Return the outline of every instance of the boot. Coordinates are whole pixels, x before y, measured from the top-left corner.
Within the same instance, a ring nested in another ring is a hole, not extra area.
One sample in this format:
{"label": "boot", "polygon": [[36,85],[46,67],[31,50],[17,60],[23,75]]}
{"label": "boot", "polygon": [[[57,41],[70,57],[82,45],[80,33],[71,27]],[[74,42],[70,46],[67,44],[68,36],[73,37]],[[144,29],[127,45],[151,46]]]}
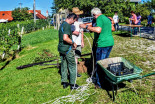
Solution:
{"label": "boot", "polygon": [[76,89],[80,87],[76,84],[70,84],[70,89],[73,90],[71,89]]}
{"label": "boot", "polygon": [[64,89],[68,87],[69,85],[69,83],[67,82],[63,82],[62,81],[61,86],[62,84]]}

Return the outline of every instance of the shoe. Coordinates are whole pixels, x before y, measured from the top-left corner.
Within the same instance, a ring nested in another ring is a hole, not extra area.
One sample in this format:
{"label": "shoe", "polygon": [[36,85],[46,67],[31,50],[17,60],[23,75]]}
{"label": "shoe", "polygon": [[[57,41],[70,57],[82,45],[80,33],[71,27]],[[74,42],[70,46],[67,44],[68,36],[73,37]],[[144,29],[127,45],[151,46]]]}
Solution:
{"label": "shoe", "polygon": [[73,88],[73,90],[78,88],[80,87],[76,84],[71,84],[70,87],[71,91]]}
{"label": "shoe", "polygon": [[62,84],[64,89],[68,87],[69,85],[69,83],[67,82],[63,82],[62,81],[61,86]]}
{"label": "shoe", "polygon": [[81,75],[77,73],[77,77],[81,77]]}

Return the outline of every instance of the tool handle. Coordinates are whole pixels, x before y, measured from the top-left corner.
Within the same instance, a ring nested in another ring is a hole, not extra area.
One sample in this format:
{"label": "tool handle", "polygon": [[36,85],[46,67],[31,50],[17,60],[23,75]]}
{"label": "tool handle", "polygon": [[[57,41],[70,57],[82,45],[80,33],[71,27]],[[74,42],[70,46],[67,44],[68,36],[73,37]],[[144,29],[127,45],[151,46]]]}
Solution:
{"label": "tool handle", "polygon": [[155,75],[155,72],[151,73],[150,73],[142,76],[141,78],[147,77],[148,76]]}

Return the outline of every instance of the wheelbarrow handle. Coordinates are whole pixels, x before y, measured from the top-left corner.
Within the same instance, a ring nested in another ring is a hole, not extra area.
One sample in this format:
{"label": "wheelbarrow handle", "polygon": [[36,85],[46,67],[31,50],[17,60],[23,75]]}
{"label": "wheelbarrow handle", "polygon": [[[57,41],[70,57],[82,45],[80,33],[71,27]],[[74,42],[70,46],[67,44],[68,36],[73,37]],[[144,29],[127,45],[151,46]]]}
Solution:
{"label": "wheelbarrow handle", "polygon": [[141,79],[148,76],[155,75],[155,72],[154,72],[152,73],[151,73],[141,76]]}

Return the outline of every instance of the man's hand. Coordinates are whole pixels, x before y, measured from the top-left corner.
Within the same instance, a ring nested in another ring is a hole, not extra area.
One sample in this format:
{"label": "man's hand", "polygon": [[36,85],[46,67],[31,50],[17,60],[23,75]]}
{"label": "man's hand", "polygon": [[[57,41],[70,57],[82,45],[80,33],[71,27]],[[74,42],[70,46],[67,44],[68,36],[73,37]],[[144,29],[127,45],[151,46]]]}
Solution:
{"label": "man's hand", "polygon": [[91,27],[85,24],[80,24],[81,29],[82,28],[86,28],[86,26],[88,26],[87,29],[93,32],[100,33],[101,33],[102,29],[101,27]]}
{"label": "man's hand", "polygon": [[77,44],[75,42],[72,44],[74,51],[77,47]]}
{"label": "man's hand", "polygon": [[86,28],[86,25],[84,24],[80,24],[80,28]]}

